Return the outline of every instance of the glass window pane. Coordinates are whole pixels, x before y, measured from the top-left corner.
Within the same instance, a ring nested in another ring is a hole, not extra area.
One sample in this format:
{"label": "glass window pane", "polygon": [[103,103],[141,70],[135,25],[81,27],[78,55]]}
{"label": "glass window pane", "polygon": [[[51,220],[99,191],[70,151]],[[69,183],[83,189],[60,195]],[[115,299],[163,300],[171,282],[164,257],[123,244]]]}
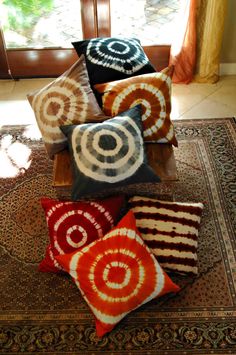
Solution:
{"label": "glass window pane", "polygon": [[71,42],[82,39],[82,32],[80,10],[80,0],[29,0],[25,1],[11,0],[3,0],[0,6],[0,19],[3,26],[4,36],[7,48],[49,48],[53,47],[70,48],[72,47]]}
{"label": "glass window pane", "polygon": [[174,29],[173,29],[175,17],[180,8],[181,0],[110,0],[111,8],[111,36],[131,36],[139,38],[141,41],[142,45],[163,44],[170,44]]}

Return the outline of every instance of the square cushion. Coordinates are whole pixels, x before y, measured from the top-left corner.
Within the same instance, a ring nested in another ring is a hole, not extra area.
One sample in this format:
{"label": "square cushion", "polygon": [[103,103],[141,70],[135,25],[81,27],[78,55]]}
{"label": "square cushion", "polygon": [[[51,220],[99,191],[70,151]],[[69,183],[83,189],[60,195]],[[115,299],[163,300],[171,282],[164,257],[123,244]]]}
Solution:
{"label": "square cushion", "polygon": [[102,109],[105,114],[112,117],[140,103],[142,107],[142,115],[144,135],[144,140],[161,143],[169,143],[177,146],[177,142],[174,131],[174,128],[170,118],[171,106],[171,79],[173,72],[173,67],[169,67],[160,72],[141,75],[121,80],[95,85],[94,88],[102,95]]}
{"label": "square cushion", "polygon": [[142,237],[163,268],[173,271],[183,273],[196,275],[198,273],[197,260],[197,256],[198,236],[203,205],[202,203],[173,202],[163,201],[145,197],[135,196],[129,199],[130,206],[136,218],[137,227],[141,233]]}
{"label": "square cushion", "polygon": [[155,298],[170,292],[179,292],[179,287],[168,276],[163,270],[141,238],[135,224],[135,219],[133,214],[130,210],[122,219],[114,229],[109,232],[106,236],[92,243],[80,251],[70,254],[57,256],[57,259],[73,278],[87,303],[95,317],[97,335],[102,336],[113,329],[118,322],[130,312],[149,301]]}
{"label": "square cushion", "polygon": [[103,83],[109,81],[117,80],[140,74],[155,72],[155,70],[144,52],[139,40],[135,38],[115,37],[106,37],[102,38],[95,38],[72,43],[78,55],[84,54],[85,55],[88,72],[91,85],[92,86],[98,83]]}
{"label": "square cushion", "polygon": [[72,199],[75,200],[84,195],[103,191],[115,187],[125,186],[131,184],[145,182],[160,182],[159,178],[148,164],[144,148],[142,133],[141,110],[141,106],[139,105],[117,116],[102,123],[65,126],[61,127],[62,131],[68,138],[70,150],[72,158],[74,177],[72,189]]}
{"label": "square cushion", "polygon": [[47,248],[45,257],[39,265],[39,271],[48,272],[59,272],[63,270],[56,260],[54,256],[61,254],[74,252],[76,250],[80,249],[91,242],[105,235],[116,224],[120,211],[120,210],[124,203],[124,197],[120,196],[116,196],[108,199],[86,202],[60,201],[48,198],[41,198],[41,204],[44,210],[49,233],[50,243]]}
{"label": "square cushion", "polygon": [[84,57],[82,56],[72,67],[59,77],[43,88],[27,95],[27,97],[34,111],[37,123],[41,132],[44,143],[48,154],[51,158],[58,152],[64,149],[67,145],[67,139],[61,131],[59,125],[78,124],[86,122],[91,122],[102,121],[106,118],[99,106],[90,85],[85,62]]}

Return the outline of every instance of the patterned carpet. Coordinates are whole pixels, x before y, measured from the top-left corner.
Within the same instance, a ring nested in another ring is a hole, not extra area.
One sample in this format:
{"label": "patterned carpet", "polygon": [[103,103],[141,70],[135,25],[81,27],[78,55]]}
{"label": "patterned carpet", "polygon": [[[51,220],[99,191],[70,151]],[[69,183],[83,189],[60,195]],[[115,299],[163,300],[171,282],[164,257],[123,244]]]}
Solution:
{"label": "patterned carpet", "polygon": [[175,182],[132,187],[126,191],[158,196],[169,197],[177,201],[199,201],[204,203],[204,211],[200,230],[198,256],[200,274],[195,278],[175,276],[173,280],[183,288],[177,296],[167,295],[158,300],[154,300],[128,315],[112,332],[101,339],[96,337],[93,317],[75,285],[68,276],[39,273],[36,266],[43,257],[47,241],[47,230],[43,212],[38,199],[43,196],[56,197],[58,193],[52,186],[52,162],[46,157],[43,145],[39,139],[35,138],[32,127],[3,127],[1,131],[0,212],[0,353],[5,354],[23,353],[60,354],[154,355],[193,354],[236,354],[236,234],[236,125],[234,119],[226,119],[187,120],[174,122],[180,147],[175,152],[179,180]]}

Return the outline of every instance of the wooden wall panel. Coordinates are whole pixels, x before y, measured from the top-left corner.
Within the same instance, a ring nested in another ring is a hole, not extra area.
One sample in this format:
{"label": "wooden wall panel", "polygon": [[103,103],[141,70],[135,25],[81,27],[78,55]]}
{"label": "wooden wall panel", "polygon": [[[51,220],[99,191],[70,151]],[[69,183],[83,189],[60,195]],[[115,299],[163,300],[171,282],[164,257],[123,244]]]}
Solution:
{"label": "wooden wall panel", "polygon": [[83,35],[85,39],[93,38],[98,36],[97,23],[97,16],[96,1],[94,0],[82,0],[81,3],[81,15],[82,25]]}
{"label": "wooden wall panel", "polygon": [[[46,77],[56,77],[60,75],[70,67],[78,58],[78,57],[74,49],[42,49],[40,50],[8,50],[8,59],[12,75],[15,78]],[[157,71],[161,70],[167,66],[168,66],[170,46],[145,46],[144,49],[147,55]]]}
{"label": "wooden wall panel", "polygon": [[56,77],[60,75],[70,67],[78,58],[78,57],[74,49],[42,49],[40,50],[8,50],[8,58],[11,71],[13,77],[16,78],[44,77]]}
{"label": "wooden wall panel", "polygon": [[1,27],[0,28],[0,79],[5,79],[10,78],[10,76],[9,71],[7,58],[6,51],[3,34]]}
{"label": "wooden wall panel", "polygon": [[110,8],[110,1],[108,0],[97,0],[97,19],[98,33],[98,37],[110,37],[111,35],[111,27]]}

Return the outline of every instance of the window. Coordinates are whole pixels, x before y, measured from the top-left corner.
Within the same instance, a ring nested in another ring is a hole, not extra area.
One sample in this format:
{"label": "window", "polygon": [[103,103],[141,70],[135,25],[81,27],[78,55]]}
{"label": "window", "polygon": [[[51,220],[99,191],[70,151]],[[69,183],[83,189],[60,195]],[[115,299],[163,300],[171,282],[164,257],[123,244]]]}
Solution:
{"label": "window", "polygon": [[175,17],[179,9],[181,4],[180,0],[128,0],[130,1],[122,0],[110,0],[111,18],[111,36],[122,36],[124,33],[128,36],[138,37],[143,45],[167,45],[171,43],[174,29],[173,29]]}
{"label": "window", "polygon": [[0,6],[2,16],[2,25],[4,33],[5,43],[7,49],[22,48],[32,48],[36,49],[45,48],[72,48],[71,41],[83,39],[81,19],[80,13],[81,13],[80,1],[76,0],[64,1],[66,0],[32,0],[17,2],[14,0],[3,0],[3,2]]}
{"label": "window", "polygon": [[[16,78],[25,77],[54,77],[60,75],[78,58],[70,42],[86,38],[105,36],[131,36],[138,37],[145,48],[147,54],[158,70],[167,65],[170,43],[167,37],[164,41],[159,34],[167,34],[167,27],[177,10],[179,0],[56,0],[28,0],[26,7],[24,1],[20,2],[16,0],[3,0],[0,6],[1,21],[0,34],[0,78],[12,77]],[[158,31],[160,27],[163,18],[165,23],[162,31]],[[162,44],[157,48],[157,43]]]}

